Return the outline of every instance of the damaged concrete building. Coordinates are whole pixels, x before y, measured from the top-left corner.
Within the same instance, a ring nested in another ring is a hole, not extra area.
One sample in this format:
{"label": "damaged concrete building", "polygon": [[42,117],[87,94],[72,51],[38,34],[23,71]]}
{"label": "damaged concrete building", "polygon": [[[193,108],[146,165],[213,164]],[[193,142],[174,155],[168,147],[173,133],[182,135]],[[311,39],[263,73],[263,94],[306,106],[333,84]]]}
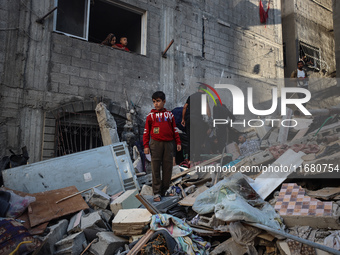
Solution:
{"label": "damaged concrete building", "polygon": [[[282,27],[281,22],[281,0],[271,1],[267,24],[260,24],[258,1],[219,1],[212,3],[201,1],[150,1],[140,0],[112,1],[86,0],[78,6],[76,1],[18,1],[3,1],[1,8],[1,40],[0,61],[1,83],[1,117],[0,136],[2,141],[0,151],[3,156],[10,148],[17,150],[25,144],[29,149],[30,163],[58,156],[58,142],[57,131],[68,132],[79,144],[77,150],[94,148],[96,144],[97,123],[91,119],[97,102],[104,101],[115,117],[124,119],[126,115],[126,102],[136,107],[142,117],[152,108],[151,95],[156,89],[166,91],[168,109],[183,105],[188,96],[194,91],[197,81],[213,84],[235,77],[266,78],[283,77]],[[115,33],[118,38],[124,35],[128,37],[130,53],[101,45],[99,44],[110,33]],[[59,8],[39,22],[36,22],[56,6]],[[162,53],[173,39],[174,43],[162,58]],[[95,136],[85,147],[86,136]],[[69,154],[73,149],[65,148]],[[69,14],[78,13],[78,17]]]}
{"label": "damaged concrete building", "polygon": [[[285,71],[295,67],[299,47],[303,47],[298,36],[289,41],[282,40],[285,22],[289,19],[289,11],[282,13],[281,5],[295,5],[297,1],[262,1],[265,8],[270,4],[267,21],[261,23],[259,15],[259,4],[257,0],[216,1],[212,2],[200,1],[128,0],[85,0],[80,2],[72,0],[38,1],[15,0],[2,2],[0,8],[0,123],[1,155],[8,153],[8,148],[17,151],[25,144],[29,149],[30,163],[100,146],[99,130],[94,111],[96,104],[101,101],[105,102],[117,121],[125,122],[127,112],[132,109],[142,121],[152,106],[151,95],[155,90],[163,90],[167,96],[167,109],[183,106],[188,96],[196,89],[197,82],[205,82],[212,85],[240,77],[257,80],[264,78],[283,78]],[[330,52],[334,53],[334,40],[328,30],[332,29],[332,20],[322,19],[314,14],[320,10],[314,8],[312,12],[305,11],[311,17],[318,18],[325,33],[329,33],[326,51],[304,34],[301,38],[301,42],[319,49],[321,63],[327,63],[329,72],[335,71],[335,61]],[[127,36],[131,52],[122,51],[99,44],[110,33],[115,33],[117,37]],[[299,1],[299,6],[315,6],[330,15],[331,1],[325,1],[326,9],[313,1]],[[255,99],[263,102],[271,96],[270,89],[272,83],[262,84],[264,93]],[[284,67],[283,42],[286,42],[286,54],[290,54]],[[295,34],[299,33],[301,27],[297,21]],[[163,53],[173,38],[175,42]]]}
{"label": "damaged concrete building", "polygon": [[282,16],[283,40],[285,55],[285,77],[289,77],[293,70],[295,70],[297,61],[305,58],[306,66],[309,70],[312,76],[317,77],[334,74],[336,70],[335,58],[334,55],[334,38],[333,21],[332,0],[324,1],[311,1],[307,0],[303,1],[290,0],[282,1]]}

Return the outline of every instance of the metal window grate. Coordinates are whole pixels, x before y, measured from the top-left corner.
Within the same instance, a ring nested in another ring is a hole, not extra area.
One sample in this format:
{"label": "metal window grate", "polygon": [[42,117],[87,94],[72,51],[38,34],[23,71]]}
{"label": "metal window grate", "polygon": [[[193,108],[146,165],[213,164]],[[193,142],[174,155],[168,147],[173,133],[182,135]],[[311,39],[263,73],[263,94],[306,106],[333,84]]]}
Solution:
{"label": "metal window grate", "polygon": [[73,113],[65,113],[56,120],[56,141],[55,156],[62,156],[103,146],[100,130],[99,125],[98,127],[97,119],[95,114]]}
{"label": "metal window grate", "polygon": [[325,69],[327,71],[329,70],[329,66],[326,62],[322,60],[321,55],[321,49],[308,44],[304,42],[300,41],[299,44],[299,54],[300,60],[304,60],[305,65],[318,71]]}

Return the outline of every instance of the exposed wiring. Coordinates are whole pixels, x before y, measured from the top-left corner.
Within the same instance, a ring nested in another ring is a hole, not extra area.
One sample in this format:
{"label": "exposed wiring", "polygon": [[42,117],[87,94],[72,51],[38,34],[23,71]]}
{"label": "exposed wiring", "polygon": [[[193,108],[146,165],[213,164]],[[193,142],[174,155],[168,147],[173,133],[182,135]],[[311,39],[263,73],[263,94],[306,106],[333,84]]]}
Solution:
{"label": "exposed wiring", "polygon": [[315,137],[321,129],[326,123],[328,120],[334,118],[334,116],[329,116],[331,117],[328,117],[317,131],[314,135]]}
{"label": "exposed wiring", "polygon": [[327,7],[321,3],[315,0],[310,0],[313,2],[317,4],[321,7],[331,12],[333,12],[333,10]]}
{"label": "exposed wiring", "polygon": [[33,241],[22,241],[24,242],[20,242],[14,251],[9,254],[9,255],[13,255],[16,254],[16,253],[19,249],[21,245],[26,244],[33,243]]}

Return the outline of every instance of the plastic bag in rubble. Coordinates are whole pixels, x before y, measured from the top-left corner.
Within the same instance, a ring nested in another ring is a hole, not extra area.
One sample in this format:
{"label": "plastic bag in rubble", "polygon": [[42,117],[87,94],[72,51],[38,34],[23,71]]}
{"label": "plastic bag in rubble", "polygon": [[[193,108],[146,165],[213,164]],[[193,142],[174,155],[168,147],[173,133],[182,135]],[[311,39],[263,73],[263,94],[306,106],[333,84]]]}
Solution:
{"label": "plastic bag in rubble", "polygon": [[327,236],[324,240],[324,245],[332,248],[336,250],[340,250],[340,231],[336,231],[331,234],[332,235]]}
{"label": "plastic bag in rubble", "polygon": [[6,213],[6,217],[11,218],[16,218],[20,216],[26,209],[29,205],[31,203],[36,201],[36,198],[34,197],[28,196],[22,197],[16,194],[13,191],[9,190],[5,190],[11,194],[10,201],[9,199],[10,207]]}
{"label": "plastic bag in rubble", "polygon": [[243,220],[249,222],[253,222],[262,224],[275,229],[281,230],[284,227],[279,223],[283,221],[271,205],[263,200],[253,189],[249,184],[241,173],[235,173],[232,177],[222,180],[215,185],[198,196],[193,206],[193,210],[199,214],[205,214],[214,212],[217,219],[225,221],[239,221]]}

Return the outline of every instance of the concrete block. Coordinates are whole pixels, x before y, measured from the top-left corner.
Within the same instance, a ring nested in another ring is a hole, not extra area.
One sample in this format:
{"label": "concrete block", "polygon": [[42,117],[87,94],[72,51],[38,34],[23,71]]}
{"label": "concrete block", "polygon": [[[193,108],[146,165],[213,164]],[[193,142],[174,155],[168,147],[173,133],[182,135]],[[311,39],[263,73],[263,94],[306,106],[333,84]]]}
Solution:
{"label": "concrete block", "polygon": [[109,221],[113,214],[110,210],[101,210],[101,216],[103,220],[107,223],[109,223]]}
{"label": "concrete block", "polygon": [[89,250],[91,252],[96,255],[109,255],[114,254],[117,249],[125,245],[126,244],[128,244],[128,240],[117,236],[112,232],[100,232],[98,233],[97,234],[98,238],[98,242],[92,244]]}
{"label": "concrete block", "polygon": [[51,73],[51,80],[52,82],[56,82],[66,84],[70,83],[69,82],[69,75],[60,73]]}
{"label": "concrete block", "polygon": [[61,73],[66,74],[77,76],[79,76],[80,72],[80,68],[79,67],[75,67],[68,65],[61,64],[60,71]]}
{"label": "concrete block", "polygon": [[50,232],[41,240],[45,243],[39,252],[38,255],[52,254],[56,251],[55,247],[55,243],[56,243],[61,240],[66,233],[68,222],[66,219],[60,221],[56,224],[52,226],[48,227],[48,229],[46,229]]}
{"label": "concrete block", "polygon": [[89,242],[96,238],[96,234],[99,232],[107,231],[108,230],[105,222],[102,218],[101,215],[101,211],[95,211],[95,212],[85,215],[81,217],[81,230],[83,230],[85,234],[86,238]]}
{"label": "concrete block", "polygon": [[72,66],[80,67],[88,69],[90,68],[90,61],[88,61],[74,57],[73,56],[71,62]]}
{"label": "concrete block", "polygon": [[90,198],[88,202],[90,206],[94,208],[95,209],[101,208],[102,209],[106,209],[110,202],[110,196],[109,196],[100,190],[96,188],[93,188],[91,191]]}
{"label": "concrete block", "polygon": [[108,72],[108,66],[107,64],[97,63],[99,62],[94,62],[92,61],[90,65],[91,70],[93,70],[101,72],[106,72],[104,73]]}
{"label": "concrete block", "polygon": [[138,208],[141,204],[137,198],[134,196],[138,194],[137,188],[132,190],[128,190],[110,204],[110,208],[112,212],[116,215],[120,209],[129,209]]}
{"label": "concrete block", "polygon": [[200,215],[198,222],[198,225],[205,226],[210,228],[214,228],[219,226],[222,225],[222,226],[226,224],[227,223],[223,221],[216,218],[214,214],[211,218],[203,216]]}
{"label": "concrete block", "polygon": [[140,195],[147,195],[151,196],[153,195],[153,191],[152,187],[147,185],[143,185],[141,190]]}
{"label": "concrete block", "polygon": [[71,63],[71,56],[66,55],[53,52],[51,57],[51,61],[54,62],[63,64],[67,65]]}
{"label": "concrete block", "polygon": [[59,241],[55,244],[57,251],[53,254],[60,255],[64,254],[71,255],[79,255],[83,250],[83,243],[87,244],[86,243],[86,241],[85,236],[83,232],[81,232],[69,236]]}
{"label": "concrete block", "polygon": [[59,92],[65,94],[69,94],[74,95],[78,94],[78,88],[77,86],[61,83],[59,83]]}
{"label": "concrete block", "polygon": [[121,209],[115,217],[112,222],[112,229],[115,235],[128,235],[126,236],[138,235],[142,234],[144,227],[150,223],[152,214],[146,209]]}
{"label": "concrete block", "polygon": [[71,234],[82,231],[81,230],[81,217],[85,215],[85,214],[83,210],[73,216],[70,220],[70,222],[67,229],[67,233],[70,234]]}
{"label": "concrete block", "polygon": [[143,176],[139,176],[137,180],[138,180],[140,186],[147,185],[152,185],[152,175],[151,173]]}

